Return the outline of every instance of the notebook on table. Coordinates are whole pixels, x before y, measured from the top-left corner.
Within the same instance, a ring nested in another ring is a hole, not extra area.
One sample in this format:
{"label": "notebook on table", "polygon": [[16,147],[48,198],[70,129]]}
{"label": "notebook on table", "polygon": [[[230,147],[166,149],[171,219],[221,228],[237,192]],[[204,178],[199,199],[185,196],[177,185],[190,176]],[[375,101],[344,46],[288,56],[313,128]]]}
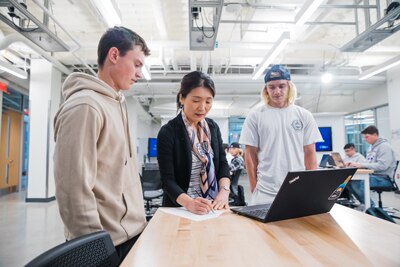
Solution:
{"label": "notebook on table", "polygon": [[336,201],[340,196],[348,182],[350,181],[357,169],[358,168],[342,168],[340,169],[324,169],[304,171],[289,172],[284,181],[274,200],[271,204],[266,204],[242,207],[238,208],[231,208],[232,212],[263,222],[270,222],[300,217],[324,213],[329,212]]}

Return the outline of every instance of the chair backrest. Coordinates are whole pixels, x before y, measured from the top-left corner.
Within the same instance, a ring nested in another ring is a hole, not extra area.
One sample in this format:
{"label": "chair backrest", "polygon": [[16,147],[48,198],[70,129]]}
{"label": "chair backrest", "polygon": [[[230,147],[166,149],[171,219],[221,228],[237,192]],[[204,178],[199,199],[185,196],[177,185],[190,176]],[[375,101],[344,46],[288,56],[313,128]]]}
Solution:
{"label": "chair backrest", "polygon": [[142,178],[142,187],[143,191],[156,190],[158,190],[162,188],[162,185],[160,171],[157,169],[147,169],[143,168],[142,171],[141,180]]}
{"label": "chair backrest", "polygon": [[395,190],[399,190],[399,188],[396,182],[396,172],[399,164],[399,160],[396,161],[396,165],[395,167],[393,176],[392,181],[394,189]]}
{"label": "chair backrest", "polygon": [[57,246],[45,252],[34,259],[27,264],[26,267],[46,267],[55,266],[59,267],[76,266],[119,266],[120,260],[118,256],[109,234],[103,230],[98,232],[82,236]]}
{"label": "chair backrest", "polygon": [[238,181],[239,178],[243,170],[244,169],[239,169],[235,171],[232,173],[231,179],[237,181]]}

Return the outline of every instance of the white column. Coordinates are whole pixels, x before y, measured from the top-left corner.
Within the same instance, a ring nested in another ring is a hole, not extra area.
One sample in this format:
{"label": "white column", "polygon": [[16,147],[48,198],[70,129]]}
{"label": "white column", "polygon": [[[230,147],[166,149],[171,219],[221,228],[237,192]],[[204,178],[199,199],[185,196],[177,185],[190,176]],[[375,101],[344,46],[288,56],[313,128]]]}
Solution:
{"label": "white column", "polygon": [[53,135],[53,122],[54,116],[58,109],[60,103],[61,81],[61,73],[56,69],[48,61],[41,59],[33,59],[31,63],[30,88],[29,90],[30,102],[29,156],[27,197],[26,202],[46,202],[54,199],[55,193],[53,166],[54,140]]}
{"label": "white column", "polygon": [[400,75],[399,77],[400,70],[400,66],[394,68],[387,71],[387,83],[389,114],[390,121],[391,137],[388,137],[397,155],[397,159],[400,159],[400,121],[399,117],[400,111]]}

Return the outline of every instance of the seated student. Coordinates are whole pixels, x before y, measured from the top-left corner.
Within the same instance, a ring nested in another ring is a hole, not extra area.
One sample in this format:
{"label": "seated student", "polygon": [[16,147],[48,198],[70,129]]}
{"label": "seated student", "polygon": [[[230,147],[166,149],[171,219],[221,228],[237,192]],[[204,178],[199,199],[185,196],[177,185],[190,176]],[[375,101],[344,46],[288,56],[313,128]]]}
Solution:
{"label": "seated student", "polygon": [[229,167],[222,144],[221,134],[218,125],[212,120],[206,117],[212,106],[215,90],[214,83],[208,75],[198,71],[194,71],[184,76],[181,82],[181,88],[177,95],[177,104],[180,111],[178,115],[161,128],[157,140],[158,162],[164,191],[163,206],[172,207],[182,206],[191,212],[197,214],[207,214],[210,210],[228,208],[228,204],[230,189]]}
{"label": "seated student", "polygon": [[229,165],[230,166],[231,178],[231,187],[234,195],[237,196],[238,194],[238,182],[240,175],[238,175],[244,168],[244,161],[242,155],[242,151],[239,143],[235,142],[232,142],[230,146],[230,153],[233,157]]}
{"label": "seated student", "polygon": [[[347,165],[352,167],[363,168],[374,170],[374,173],[370,175],[370,187],[381,186],[391,186],[391,176],[393,175],[396,165],[396,160],[394,151],[386,139],[380,138],[378,129],[372,125],[366,128],[361,132],[366,142],[370,144],[370,146],[367,152],[367,157],[366,162],[359,163],[353,162],[348,163]],[[352,189],[356,198],[362,203],[364,203],[364,181],[353,180],[349,185]],[[371,207],[376,206],[375,205],[371,198]]]}
{"label": "seated student", "polygon": [[361,163],[366,161],[365,157],[359,153],[355,151],[355,146],[353,143],[349,143],[344,146],[344,149],[346,156],[343,160],[346,164],[352,162]]}
{"label": "seated student", "polygon": [[232,156],[230,152],[230,148],[228,144],[227,143],[223,143],[223,148],[225,152],[226,156],[226,157],[228,164],[230,164],[233,157]]}

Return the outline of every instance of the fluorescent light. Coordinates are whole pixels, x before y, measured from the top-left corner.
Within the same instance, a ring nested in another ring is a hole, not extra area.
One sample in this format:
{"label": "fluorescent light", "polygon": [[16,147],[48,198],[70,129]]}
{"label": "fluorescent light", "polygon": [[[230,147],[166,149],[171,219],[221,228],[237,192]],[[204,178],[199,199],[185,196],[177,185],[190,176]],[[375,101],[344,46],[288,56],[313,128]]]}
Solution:
{"label": "fluorescent light", "polygon": [[272,62],[279,54],[284,48],[286,46],[290,39],[290,33],[288,32],[283,32],[279,39],[278,40],[269,51],[268,53],[264,58],[255,71],[252,78],[253,80],[257,80],[263,72]]}
{"label": "fluorescent light", "polygon": [[27,79],[28,75],[27,72],[24,71],[16,67],[15,67],[11,64],[7,62],[3,61],[0,60],[0,70],[2,70],[11,74],[19,78],[23,79]]}
{"label": "fluorescent light", "polygon": [[102,18],[108,27],[113,27],[117,25],[121,25],[121,19],[115,0],[91,0],[92,4],[98,10],[102,17]]}
{"label": "fluorescent light", "polygon": [[308,0],[302,7],[295,17],[295,22],[296,26],[300,26],[304,24],[312,15],[317,9],[324,0]]}
{"label": "fluorescent light", "polygon": [[377,66],[371,68],[367,70],[360,74],[358,79],[360,80],[364,80],[369,78],[377,74],[387,70],[396,66],[400,64],[400,55],[399,55]]}
{"label": "fluorescent light", "polygon": [[331,74],[327,72],[325,72],[321,77],[321,81],[324,83],[328,83],[332,81],[333,77],[332,74]]}
{"label": "fluorescent light", "polygon": [[146,65],[143,65],[142,67],[142,71],[143,77],[147,80],[151,80],[151,76],[148,69],[147,69]]}

